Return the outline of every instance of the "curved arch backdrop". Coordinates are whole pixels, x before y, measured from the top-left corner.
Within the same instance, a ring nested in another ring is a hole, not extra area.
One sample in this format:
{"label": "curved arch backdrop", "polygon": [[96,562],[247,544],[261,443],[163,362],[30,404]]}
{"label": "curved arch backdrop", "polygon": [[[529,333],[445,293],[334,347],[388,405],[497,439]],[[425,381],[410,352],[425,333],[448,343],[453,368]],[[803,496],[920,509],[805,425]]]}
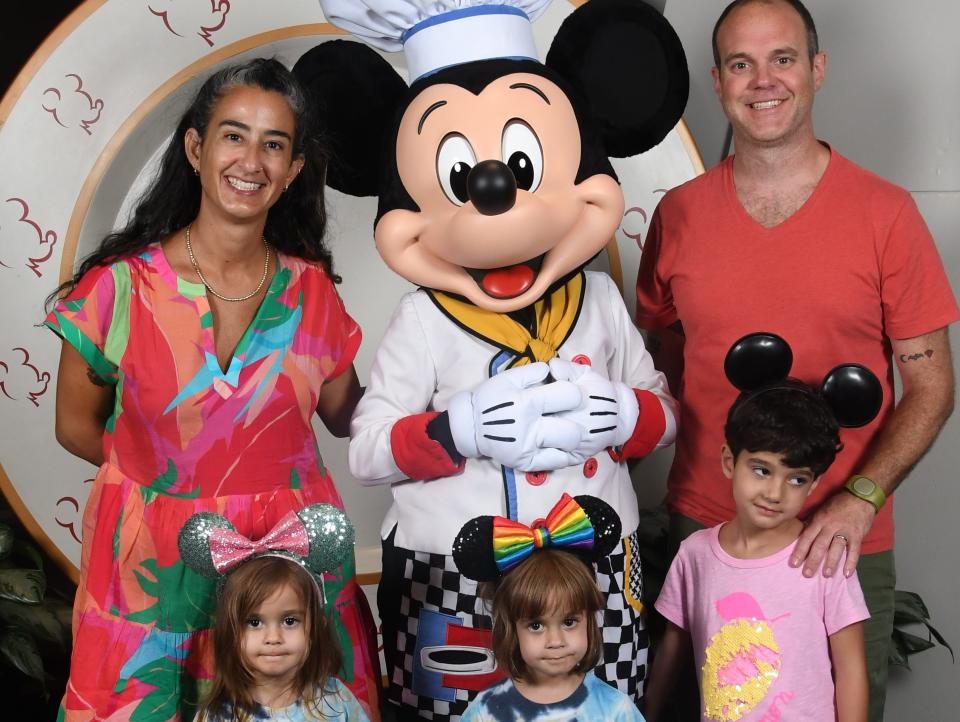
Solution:
{"label": "curved arch backdrop", "polygon": [[[274,0],[269,3],[233,3],[229,0],[87,0],[47,39],[14,82],[0,104],[0,152],[6,171],[0,179],[0,296],[6,309],[0,322],[0,414],[4,430],[0,443],[0,487],[30,532],[74,579],[79,561],[81,516],[95,468],[61,450],[54,437],[54,412],[59,340],[42,326],[44,298],[128,211],[130,203],[152,176],[155,159],[190,97],[208,73],[223,65],[256,56],[275,56],[291,66],[310,47],[343,34],[325,22],[316,0]],[[374,351],[399,297],[412,287],[383,266],[372,242],[375,199],[353,199],[331,191],[328,239],[343,283],[340,290],[347,307],[362,327],[365,337],[356,364],[362,382],[367,376]],[[610,272],[625,293],[628,306],[633,311],[632,286],[650,215],[663,192],[703,171],[700,157],[682,122],[660,145],[642,156],[614,161],[626,198],[626,212],[613,242],[593,266]],[[390,502],[388,488],[363,488],[348,475],[346,443],[319,430],[320,448],[357,528],[358,570],[371,573],[379,570],[379,525]],[[541,58],[563,19],[576,5],[559,0],[534,25]],[[387,57],[405,75],[402,56]],[[643,88],[624,88],[624,93],[643,93]]]}

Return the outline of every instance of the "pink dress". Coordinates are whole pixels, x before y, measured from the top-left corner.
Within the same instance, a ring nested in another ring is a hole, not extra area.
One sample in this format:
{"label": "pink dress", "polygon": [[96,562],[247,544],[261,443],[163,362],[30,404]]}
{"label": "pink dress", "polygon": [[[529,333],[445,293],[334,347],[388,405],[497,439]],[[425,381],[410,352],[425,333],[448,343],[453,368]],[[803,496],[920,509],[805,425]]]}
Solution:
{"label": "pink dress", "polygon": [[[322,384],[350,367],[360,342],[360,329],[347,313],[322,265],[282,255],[264,301],[240,341],[226,373],[217,365],[211,311],[203,285],[185,281],[175,275],[158,243],[134,256],[88,272],[67,299],[57,304],[45,323],[76,348],[101,379],[115,386],[115,405],[103,438],[104,458],[84,513],[81,578],[74,609],[74,661],[63,705],[66,720],[135,720],[149,722],[192,719],[197,701],[212,682],[212,618],[216,601],[216,582],[189,572],[178,557],[177,533],[191,513],[208,510],[225,515],[244,536],[260,538],[286,513],[317,501],[343,505],[319,454],[311,424]],[[346,659],[341,677],[376,721],[379,670],[373,622],[350,560],[326,580],[327,603]]]}

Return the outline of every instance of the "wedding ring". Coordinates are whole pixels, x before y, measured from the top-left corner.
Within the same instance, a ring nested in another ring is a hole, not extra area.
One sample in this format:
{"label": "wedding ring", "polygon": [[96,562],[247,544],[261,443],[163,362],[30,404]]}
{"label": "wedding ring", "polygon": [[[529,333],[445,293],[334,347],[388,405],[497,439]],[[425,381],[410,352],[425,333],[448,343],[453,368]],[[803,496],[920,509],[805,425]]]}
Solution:
{"label": "wedding ring", "polygon": [[834,535],[834,539],[835,539],[839,540],[842,544],[846,546],[848,543],[848,538],[843,534],[838,533]]}

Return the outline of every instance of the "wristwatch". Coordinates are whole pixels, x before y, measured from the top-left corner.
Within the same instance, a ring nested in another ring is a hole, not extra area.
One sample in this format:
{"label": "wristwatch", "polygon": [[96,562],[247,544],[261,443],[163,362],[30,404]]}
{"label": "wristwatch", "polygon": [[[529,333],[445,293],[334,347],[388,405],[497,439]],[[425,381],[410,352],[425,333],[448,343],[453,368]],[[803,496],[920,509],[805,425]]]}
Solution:
{"label": "wristwatch", "polygon": [[852,475],[845,484],[845,489],[855,496],[872,504],[878,513],[887,499],[885,492],[871,479],[862,475]]}

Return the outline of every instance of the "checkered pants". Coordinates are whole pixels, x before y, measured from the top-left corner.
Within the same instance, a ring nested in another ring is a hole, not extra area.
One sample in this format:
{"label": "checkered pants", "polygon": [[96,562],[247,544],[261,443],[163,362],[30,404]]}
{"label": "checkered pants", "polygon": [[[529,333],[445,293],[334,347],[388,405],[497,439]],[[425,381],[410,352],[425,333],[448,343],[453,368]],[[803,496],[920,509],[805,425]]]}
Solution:
{"label": "checkered pants", "polygon": [[[419,614],[422,608],[461,618],[466,626],[488,630],[492,625],[488,607],[476,594],[476,583],[459,575],[451,556],[411,551],[394,546],[392,533],[383,543],[383,576],[378,591],[378,605],[383,626],[384,652],[389,680],[386,698],[391,704],[399,707],[397,719],[401,721],[425,719],[441,722],[456,722],[477,693],[457,688],[454,701],[439,700],[416,694],[413,690],[413,671]],[[602,623],[603,657],[594,671],[597,677],[616,687],[638,702],[642,696],[647,657],[648,638],[642,618],[640,561],[635,533],[620,543],[612,553],[597,564],[597,582],[606,602]]]}

